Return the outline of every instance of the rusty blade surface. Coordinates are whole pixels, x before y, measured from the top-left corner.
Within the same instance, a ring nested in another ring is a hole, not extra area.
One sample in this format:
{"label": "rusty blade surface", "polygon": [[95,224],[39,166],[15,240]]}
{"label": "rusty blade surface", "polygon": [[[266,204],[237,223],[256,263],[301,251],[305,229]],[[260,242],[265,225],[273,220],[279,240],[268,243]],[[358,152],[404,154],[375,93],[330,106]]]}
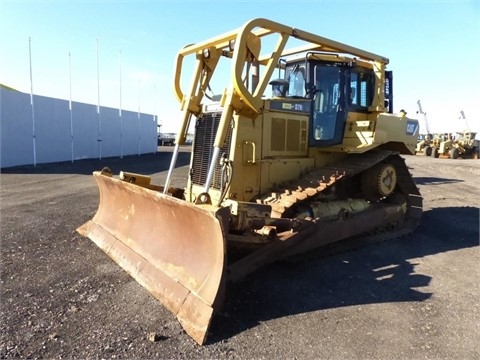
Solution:
{"label": "rusty blade surface", "polygon": [[216,308],[223,299],[226,255],[222,216],[225,210],[207,205],[199,206],[95,172],[94,176],[99,188],[100,196],[99,207],[94,218],[77,229],[79,233],[89,238],[171,311],[177,318],[187,333],[200,344],[205,343],[207,331]]}

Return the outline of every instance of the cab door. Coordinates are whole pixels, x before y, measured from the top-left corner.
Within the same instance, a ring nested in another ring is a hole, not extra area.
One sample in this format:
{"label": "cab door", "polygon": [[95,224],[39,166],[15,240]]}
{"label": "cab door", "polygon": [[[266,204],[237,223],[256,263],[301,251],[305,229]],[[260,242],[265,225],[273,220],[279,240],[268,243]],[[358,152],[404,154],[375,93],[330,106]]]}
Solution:
{"label": "cab door", "polygon": [[312,87],[313,104],[311,112],[310,133],[309,145],[316,147],[330,146],[342,143],[347,116],[345,97],[345,79],[347,72],[345,68],[336,66],[331,64],[318,64],[313,67],[313,89]]}

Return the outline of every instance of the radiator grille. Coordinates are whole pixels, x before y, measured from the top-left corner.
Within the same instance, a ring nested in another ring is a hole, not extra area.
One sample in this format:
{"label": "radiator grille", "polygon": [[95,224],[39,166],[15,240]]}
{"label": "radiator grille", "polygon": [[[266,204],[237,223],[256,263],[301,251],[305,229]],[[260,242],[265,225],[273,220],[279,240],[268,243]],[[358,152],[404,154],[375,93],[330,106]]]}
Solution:
{"label": "radiator grille", "polygon": [[[191,172],[191,182],[196,185],[203,186],[205,185],[208,173],[209,165],[213,155],[213,146],[222,113],[220,111],[215,113],[207,113],[198,118],[195,129],[195,136],[193,150],[193,158]],[[215,189],[220,189],[221,185],[221,167],[218,160],[214,172],[211,187]],[[221,147],[220,156],[225,152],[228,157],[232,134],[232,128],[230,125],[229,127],[224,145]]]}

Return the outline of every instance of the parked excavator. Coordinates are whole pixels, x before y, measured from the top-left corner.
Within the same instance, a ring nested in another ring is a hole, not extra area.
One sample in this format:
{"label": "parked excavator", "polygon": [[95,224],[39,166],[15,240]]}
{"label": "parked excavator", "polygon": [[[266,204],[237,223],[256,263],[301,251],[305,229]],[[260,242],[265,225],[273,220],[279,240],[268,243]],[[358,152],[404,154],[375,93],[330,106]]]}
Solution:
{"label": "parked excavator", "polygon": [[[187,333],[199,344],[205,344],[212,316],[221,310],[227,282],[238,280],[267,264],[345,239],[371,237],[381,240],[400,237],[412,233],[419,223],[422,211],[422,198],[401,155],[414,155],[419,126],[418,120],[393,113],[392,72],[385,70],[389,60],[385,57],[266,19],[257,18],[247,22],[240,28],[181,49],[177,55],[174,76],[174,91],[181,105],[182,115],[169,169],[164,186],[152,184],[149,176],[123,171],[117,176],[107,168],[93,173],[100,193],[99,207],[93,218],[77,230],[92,240],[175,315]],[[185,188],[170,187],[180,147],[185,141],[190,124],[195,126],[189,173]],[[184,58],[189,56],[195,61],[192,84],[186,92],[182,88]],[[209,96],[218,82],[223,84],[218,96]],[[230,64],[230,77],[221,72],[222,63]],[[286,47],[293,40],[295,47]]]}

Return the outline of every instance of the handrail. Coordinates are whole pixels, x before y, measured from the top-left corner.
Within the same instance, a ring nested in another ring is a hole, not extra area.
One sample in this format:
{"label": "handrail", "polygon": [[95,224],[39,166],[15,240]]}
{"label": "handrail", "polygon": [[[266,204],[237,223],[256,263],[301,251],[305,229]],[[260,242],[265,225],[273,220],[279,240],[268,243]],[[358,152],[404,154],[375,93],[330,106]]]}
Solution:
{"label": "handrail", "polygon": [[[177,99],[181,102],[190,95],[181,90],[181,82],[183,59],[187,56],[195,54],[198,61],[208,63],[209,58],[204,56],[204,52],[216,50],[219,56],[221,55],[232,58],[232,78],[237,95],[256,113],[261,105],[260,100],[267,85],[266,82],[252,94],[244,85],[242,79],[242,73],[248,59],[248,53],[253,51],[258,52],[254,54],[261,65],[266,66],[266,72],[263,76],[268,80],[270,74],[281,56],[293,55],[308,51],[316,51],[349,54],[366,61],[379,62],[385,65],[389,62],[388,58],[336,41],[298,29],[280,24],[276,22],[261,18],[257,18],[249,21],[239,28],[201,42],[186,46],[178,52],[174,76],[174,88]],[[281,37],[272,53],[260,54],[260,38],[277,33]],[[286,43],[291,36],[308,43],[305,45],[290,49],[285,49]],[[198,99],[198,107],[202,99]],[[232,48],[233,42],[236,45]]]}
{"label": "handrail", "polygon": [[[383,105],[383,72],[389,59],[333,40],[262,18],[256,18],[245,23],[242,27],[198,43],[185,46],[177,55],[174,77],[174,89],[176,97],[181,103],[183,117],[166,182],[165,188],[168,187],[179,150],[178,145],[184,143],[189,125],[193,115],[198,115],[201,111],[203,100],[213,74],[221,57],[230,58],[232,62],[230,81],[227,88],[223,89],[221,104],[224,110],[220,119],[214,145],[214,150],[210,163],[204,191],[208,193],[213,177],[215,166],[232,117],[234,113],[245,115],[253,119],[259,113],[263,103],[262,98],[272,75],[282,57],[303,53],[307,51],[318,51],[336,53],[355,56],[361,60],[372,62],[377,79],[376,84],[376,95],[372,105],[373,109],[381,109]],[[189,93],[184,92],[181,87],[182,68],[184,57],[195,54],[196,64]],[[277,42],[270,53],[261,54],[262,37],[278,34]],[[242,77],[250,75],[250,70],[259,66],[263,66],[260,77],[255,79],[255,83],[250,90]],[[285,49],[288,41],[291,37],[306,42],[306,45],[290,49]]]}

